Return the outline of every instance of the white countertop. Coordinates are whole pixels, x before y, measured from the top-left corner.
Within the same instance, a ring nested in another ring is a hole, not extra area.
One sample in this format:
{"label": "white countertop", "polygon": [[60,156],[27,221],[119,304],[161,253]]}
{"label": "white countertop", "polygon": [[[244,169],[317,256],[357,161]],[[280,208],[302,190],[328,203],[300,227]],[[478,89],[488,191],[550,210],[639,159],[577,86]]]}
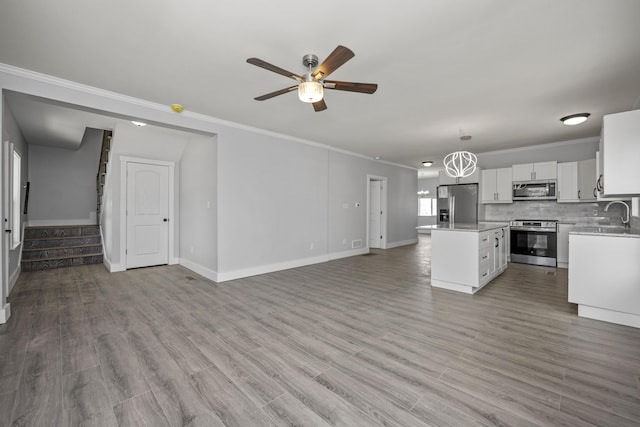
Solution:
{"label": "white countertop", "polygon": [[597,236],[620,237],[640,238],[640,229],[627,228],[618,226],[613,227],[611,226],[574,226],[569,233],[571,235],[592,235]]}
{"label": "white countertop", "polygon": [[494,222],[481,222],[479,223],[456,223],[452,225],[440,225],[420,226],[416,228],[419,229],[442,230],[451,231],[478,232],[486,231],[500,228],[509,226],[509,223],[505,222],[504,223]]}

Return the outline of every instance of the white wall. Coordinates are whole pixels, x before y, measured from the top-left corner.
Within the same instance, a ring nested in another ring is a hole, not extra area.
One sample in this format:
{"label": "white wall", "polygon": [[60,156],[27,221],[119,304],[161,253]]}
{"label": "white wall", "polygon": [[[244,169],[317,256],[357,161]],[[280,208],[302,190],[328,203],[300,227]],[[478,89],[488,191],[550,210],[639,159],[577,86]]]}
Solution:
{"label": "white wall", "polygon": [[[108,167],[106,187],[104,202],[106,206],[106,210],[101,222],[103,233],[108,233],[109,242],[105,242],[104,255],[112,271],[117,271],[125,269],[124,250],[125,240],[124,227],[127,225],[122,223],[120,215],[122,211],[126,194],[123,190],[121,176],[121,157],[129,157],[172,162],[176,163],[174,187],[179,190],[179,162],[184,148],[188,140],[187,134],[159,128],[152,126],[138,127],[132,124],[125,123],[116,125],[112,137],[110,157]],[[176,236],[179,234],[179,194],[176,194],[170,215]],[[174,255],[179,252],[179,241],[175,238],[174,245]]]}
{"label": "white wall", "polygon": [[97,201],[96,176],[98,172],[103,130],[86,128],[81,144],[77,150],[46,146],[34,145],[29,145],[29,180],[31,184],[29,206],[29,225],[33,226],[48,225],[65,225],[96,224],[96,207]]}
{"label": "white wall", "polygon": [[216,277],[218,268],[218,240],[217,231],[218,221],[217,214],[218,210],[217,193],[218,184],[217,179],[217,137],[194,136],[190,138],[184,149],[180,162],[180,184],[179,189],[180,199],[179,251],[181,264],[199,273],[212,278]]}

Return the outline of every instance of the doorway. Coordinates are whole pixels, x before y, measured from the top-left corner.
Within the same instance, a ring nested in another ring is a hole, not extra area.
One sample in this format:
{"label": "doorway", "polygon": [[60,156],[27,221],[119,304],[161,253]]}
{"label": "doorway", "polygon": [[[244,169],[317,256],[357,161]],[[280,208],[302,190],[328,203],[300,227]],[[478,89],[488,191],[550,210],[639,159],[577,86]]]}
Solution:
{"label": "doorway", "polygon": [[125,256],[127,269],[157,265],[169,264],[172,245],[173,227],[172,217],[173,207],[173,163],[165,162],[126,160],[126,204],[125,208],[126,226],[126,241]]}
{"label": "doorway", "polygon": [[378,176],[368,175],[367,180],[367,240],[369,248],[378,248],[385,249],[387,240],[386,236],[387,220],[386,210],[387,198],[387,178]]}

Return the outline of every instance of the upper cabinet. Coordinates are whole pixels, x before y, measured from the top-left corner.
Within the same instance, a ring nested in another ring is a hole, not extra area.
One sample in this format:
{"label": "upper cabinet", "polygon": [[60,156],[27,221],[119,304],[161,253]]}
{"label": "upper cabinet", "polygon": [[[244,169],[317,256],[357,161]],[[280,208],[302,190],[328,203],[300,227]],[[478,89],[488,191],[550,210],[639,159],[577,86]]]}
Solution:
{"label": "upper cabinet", "polygon": [[576,162],[557,163],[558,202],[580,202],[595,201],[596,159],[590,159],[582,161]]}
{"label": "upper cabinet", "polygon": [[522,181],[541,180],[557,179],[557,161],[550,161],[548,162],[530,163],[524,164],[512,165],[512,171],[513,175],[512,178],[514,182]]}
{"label": "upper cabinet", "polygon": [[557,174],[558,178],[557,181],[558,187],[557,202],[578,202],[578,162],[567,162],[565,163],[558,163],[557,168]]}
{"label": "upper cabinet", "polygon": [[482,179],[480,184],[481,190],[481,199],[482,203],[512,203],[512,168],[501,168],[499,169],[488,169],[482,170]]}
{"label": "upper cabinet", "polygon": [[601,167],[599,181],[599,185],[602,189],[602,194],[606,196],[613,195],[640,195],[640,169],[637,162],[640,157],[640,110],[631,111],[604,116],[600,152]]}
{"label": "upper cabinet", "polygon": [[471,175],[467,177],[457,178],[453,178],[446,174],[446,171],[443,170],[439,171],[439,185],[463,184],[472,183],[479,183],[480,170],[481,169],[477,168]]}
{"label": "upper cabinet", "polygon": [[578,162],[578,197],[580,201],[596,201],[596,196],[595,183],[597,178],[596,175],[596,159],[589,159]]}

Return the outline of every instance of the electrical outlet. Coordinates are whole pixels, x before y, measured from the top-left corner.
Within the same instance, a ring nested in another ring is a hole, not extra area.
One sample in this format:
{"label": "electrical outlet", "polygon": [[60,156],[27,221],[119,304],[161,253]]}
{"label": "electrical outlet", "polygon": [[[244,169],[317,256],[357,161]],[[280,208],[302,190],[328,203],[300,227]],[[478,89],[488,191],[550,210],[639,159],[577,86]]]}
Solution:
{"label": "electrical outlet", "polygon": [[190,254],[192,254],[194,253],[194,246],[190,246],[190,250],[189,248]]}
{"label": "electrical outlet", "polygon": [[310,250],[313,250],[315,246],[313,242],[311,243],[310,244]]}
{"label": "electrical outlet", "polygon": [[347,245],[347,243],[348,243],[346,238],[345,237],[342,241],[342,245]]}
{"label": "electrical outlet", "polygon": [[599,211],[598,208],[594,208],[593,211],[593,216],[598,216]]}

